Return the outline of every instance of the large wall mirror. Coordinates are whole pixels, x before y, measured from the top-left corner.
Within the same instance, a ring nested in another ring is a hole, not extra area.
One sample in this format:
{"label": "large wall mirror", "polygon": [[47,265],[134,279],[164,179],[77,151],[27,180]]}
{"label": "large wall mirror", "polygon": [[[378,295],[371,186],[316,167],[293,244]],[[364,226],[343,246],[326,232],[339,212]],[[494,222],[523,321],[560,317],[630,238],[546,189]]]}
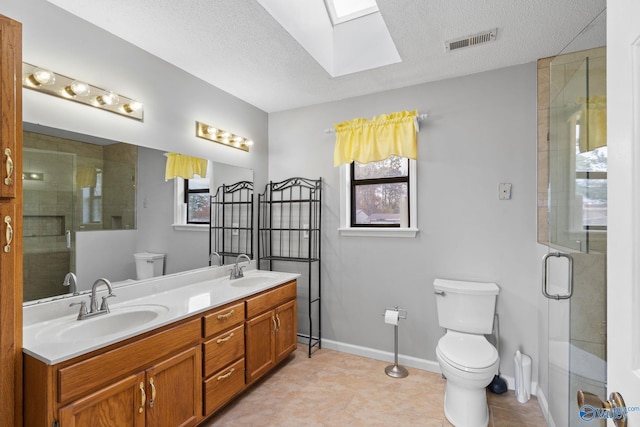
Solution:
{"label": "large wall mirror", "polygon": [[[174,194],[176,183],[164,179],[166,156],[162,151],[26,123],[24,127],[23,169],[24,173],[24,302],[66,294],[70,291],[62,285],[65,275],[70,272],[76,273],[80,290],[89,290],[94,280],[104,276],[115,282],[135,279],[135,260],[133,254],[139,252],[156,252],[165,254],[164,274],[173,273],[209,265],[208,232],[176,231],[173,223],[176,206]],[[249,169],[212,162],[212,193],[219,186],[232,184],[238,181],[253,181],[253,172]]]}

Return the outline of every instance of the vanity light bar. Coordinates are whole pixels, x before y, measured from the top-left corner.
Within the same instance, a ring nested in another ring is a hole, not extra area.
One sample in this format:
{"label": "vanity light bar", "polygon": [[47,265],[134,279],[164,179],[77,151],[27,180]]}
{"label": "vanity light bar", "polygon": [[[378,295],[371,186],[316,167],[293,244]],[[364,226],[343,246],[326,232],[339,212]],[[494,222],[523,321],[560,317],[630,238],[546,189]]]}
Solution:
{"label": "vanity light bar", "polygon": [[248,152],[250,148],[253,144],[252,140],[243,137],[224,130],[206,124],[198,121],[196,121],[196,136],[205,139],[212,141],[238,149]]}
{"label": "vanity light bar", "polygon": [[130,98],[119,95],[112,91],[103,89],[75,79],[23,62],[22,67],[22,79],[23,87],[57,97],[91,106],[143,122],[143,104]]}

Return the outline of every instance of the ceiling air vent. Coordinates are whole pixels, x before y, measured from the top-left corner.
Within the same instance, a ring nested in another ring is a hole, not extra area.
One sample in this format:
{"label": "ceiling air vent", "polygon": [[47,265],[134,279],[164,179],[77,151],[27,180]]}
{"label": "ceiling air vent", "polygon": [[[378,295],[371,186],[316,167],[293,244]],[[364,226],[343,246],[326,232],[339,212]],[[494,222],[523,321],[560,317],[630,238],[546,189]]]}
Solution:
{"label": "ceiling air vent", "polygon": [[497,28],[490,30],[479,33],[458,38],[459,39],[450,40],[445,42],[445,47],[446,51],[451,51],[459,49],[489,42],[495,41],[497,33]]}

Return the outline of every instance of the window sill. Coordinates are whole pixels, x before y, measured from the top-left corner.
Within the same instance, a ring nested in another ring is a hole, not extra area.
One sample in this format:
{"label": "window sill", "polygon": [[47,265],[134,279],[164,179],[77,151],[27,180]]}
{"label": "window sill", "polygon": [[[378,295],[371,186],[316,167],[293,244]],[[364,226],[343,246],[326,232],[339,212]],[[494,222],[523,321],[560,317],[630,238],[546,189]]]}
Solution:
{"label": "window sill", "polygon": [[209,224],[172,224],[174,231],[205,231],[209,230]]}
{"label": "window sill", "polygon": [[365,227],[351,227],[349,228],[339,228],[338,230],[341,236],[348,237],[382,237],[405,238],[411,238],[415,237],[419,230],[418,228],[387,228]]}

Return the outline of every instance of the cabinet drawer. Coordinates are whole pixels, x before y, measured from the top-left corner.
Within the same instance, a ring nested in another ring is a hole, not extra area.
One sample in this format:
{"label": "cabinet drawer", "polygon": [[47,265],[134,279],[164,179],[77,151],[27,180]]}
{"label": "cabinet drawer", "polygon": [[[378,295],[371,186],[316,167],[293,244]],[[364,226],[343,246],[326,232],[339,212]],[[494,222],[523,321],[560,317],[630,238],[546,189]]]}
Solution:
{"label": "cabinet drawer", "polygon": [[244,325],[241,325],[231,330],[223,333],[204,343],[204,375],[208,376],[217,371],[223,368],[244,355]]}
{"label": "cabinet drawer", "polygon": [[244,303],[240,302],[209,314],[204,317],[204,337],[208,337],[244,322],[245,316]]}
{"label": "cabinet drawer", "polygon": [[255,297],[246,300],[246,304],[247,318],[250,318],[273,308],[291,299],[296,298],[297,288],[297,281],[293,281]]}
{"label": "cabinet drawer", "polygon": [[244,359],[242,359],[232,365],[216,373],[211,377],[204,381],[204,400],[205,416],[209,415],[218,409],[230,400],[234,396],[242,391],[245,385],[244,376]]}

